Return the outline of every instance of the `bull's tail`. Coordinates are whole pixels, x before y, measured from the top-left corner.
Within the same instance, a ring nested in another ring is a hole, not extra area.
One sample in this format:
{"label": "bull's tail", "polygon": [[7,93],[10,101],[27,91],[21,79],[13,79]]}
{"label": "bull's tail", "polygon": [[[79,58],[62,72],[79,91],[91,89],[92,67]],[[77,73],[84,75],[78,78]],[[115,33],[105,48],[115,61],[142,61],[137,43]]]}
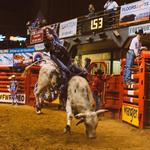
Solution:
{"label": "bull's tail", "polygon": [[24,72],[22,73],[21,77],[25,77],[26,74],[31,67],[36,64],[40,62],[45,61],[46,63],[46,59],[43,59],[36,61],[25,68]]}
{"label": "bull's tail", "polygon": [[87,87],[88,98],[89,102],[90,100],[91,108],[93,108],[95,107],[95,103],[92,92],[89,85]]}

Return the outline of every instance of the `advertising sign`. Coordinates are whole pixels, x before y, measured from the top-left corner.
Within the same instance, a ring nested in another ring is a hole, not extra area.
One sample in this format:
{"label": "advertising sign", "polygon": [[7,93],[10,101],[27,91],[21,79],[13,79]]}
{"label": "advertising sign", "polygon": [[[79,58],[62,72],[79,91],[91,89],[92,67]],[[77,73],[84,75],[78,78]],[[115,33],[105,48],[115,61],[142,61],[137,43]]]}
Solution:
{"label": "advertising sign", "polygon": [[33,61],[38,61],[42,59],[43,59],[43,53],[41,52],[34,52],[33,55]]}
{"label": "advertising sign", "polygon": [[138,115],[139,117],[139,110],[138,106],[126,104],[123,104],[122,109],[122,120],[127,122],[133,125],[138,127],[139,125],[139,120]]}
{"label": "advertising sign", "polygon": [[119,25],[121,26],[125,26],[130,24],[139,22],[144,21],[150,20],[149,19],[150,5],[150,1],[148,0],[143,0],[139,1],[132,3],[124,5],[121,6],[120,15],[120,20]]}
{"label": "advertising sign", "polygon": [[13,54],[0,54],[0,67],[4,67],[2,66],[8,67],[6,66],[10,67],[13,66]]}
{"label": "advertising sign", "polygon": [[77,31],[77,18],[75,19],[70,20],[60,23],[59,34],[59,38],[64,38],[76,35]]}
{"label": "advertising sign", "polygon": [[150,33],[150,23],[145,23],[147,24],[138,25],[129,27],[128,30],[128,35],[130,36],[134,36],[136,31],[140,30],[138,29],[143,29],[144,33]]}
{"label": "advertising sign", "polygon": [[32,47],[28,47],[30,48],[17,48],[9,49],[9,53],[30,53],[34,52],[34,48]]}
{"label": "advertising sign", "polygon": [[43,42],[43,30],[41,29],[37,29],[39,30],[36,29],[34,30],[32,30],[30,34],[30,44],[33,44]]}
{"label": "advertising sign", "polygon": [[[10,93],[0,93],[0,102],[7,103],[12,103],[12,101]],[[25,98],[26,100],[25,94],[17,94],[17,99],[19,104],[25,104],[25,100],[26,102]]]}
{"label": "advertising sign", "polygon": [[45,49],[45,47],[44,43],[38,43],[40,44],[35,44],[34,49],[35,47],[35,51],[41,51]]}
{"label": "advertising sign", "polygon": [[23,64],[27,65],[32,63],[33,61],[33,54],[31,53],[15,53],[13,57],[14,59],[14,66],[18,66]]}

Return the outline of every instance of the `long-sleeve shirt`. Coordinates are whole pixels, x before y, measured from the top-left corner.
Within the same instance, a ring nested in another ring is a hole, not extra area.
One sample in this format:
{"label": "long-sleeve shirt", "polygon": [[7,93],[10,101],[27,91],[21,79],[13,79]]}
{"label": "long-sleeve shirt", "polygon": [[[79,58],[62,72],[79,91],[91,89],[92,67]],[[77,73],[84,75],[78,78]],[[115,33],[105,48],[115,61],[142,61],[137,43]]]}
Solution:
{"label": "long-sleeve shirt", "polygon": [[91,89],[94,93],[95,92],[101,93],[103,91],[104,87],[104,80],[99,78],[99,77],[97,74],[93,79],[91,85]]}

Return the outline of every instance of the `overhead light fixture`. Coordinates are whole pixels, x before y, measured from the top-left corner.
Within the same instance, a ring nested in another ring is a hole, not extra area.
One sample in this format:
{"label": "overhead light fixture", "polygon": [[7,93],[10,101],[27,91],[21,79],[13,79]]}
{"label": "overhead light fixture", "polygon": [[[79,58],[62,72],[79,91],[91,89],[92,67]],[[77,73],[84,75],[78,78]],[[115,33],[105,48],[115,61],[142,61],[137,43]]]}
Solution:
{"label": "overhead light fixture", "polygon": [[113,30],[113,33],[116,38],[120,38],[120,32],[119,34],[118,30]]}
{"label": "overhead light fixture", "polygon": [[91,37],[88,37],[86,40],[91,43],[95,40]]}

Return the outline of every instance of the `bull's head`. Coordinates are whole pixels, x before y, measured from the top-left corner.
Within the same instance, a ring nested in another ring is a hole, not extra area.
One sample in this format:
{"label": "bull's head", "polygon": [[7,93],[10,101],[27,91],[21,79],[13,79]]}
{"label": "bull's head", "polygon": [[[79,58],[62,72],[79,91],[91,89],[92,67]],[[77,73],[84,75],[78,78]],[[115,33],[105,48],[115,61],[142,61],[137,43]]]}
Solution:
{"label": "bull's head", "polygon": [[88,112],[78,114],[75,116],[77,119],[81,119],[80,120],[77,124],[77,125],[83,122],[84,122],[86,130],[86,133],[87,137],[91,138],[95,138],[96,136],[96,130],[98,123],[99,119],[98,115],[99,117],[99,114],[103,113],[109,110],[104,109],[100,109],[102,110],[99,110],[95,112],[88,111]]}
{"label": "bull's head", "polygon": [[51,72],[50,79],[51,77],[50,83],[53,88],[56,86],[57,86],[59,78],[60,78],[60,76],[59,71],[58,73],[55,69],[55,71]]}

